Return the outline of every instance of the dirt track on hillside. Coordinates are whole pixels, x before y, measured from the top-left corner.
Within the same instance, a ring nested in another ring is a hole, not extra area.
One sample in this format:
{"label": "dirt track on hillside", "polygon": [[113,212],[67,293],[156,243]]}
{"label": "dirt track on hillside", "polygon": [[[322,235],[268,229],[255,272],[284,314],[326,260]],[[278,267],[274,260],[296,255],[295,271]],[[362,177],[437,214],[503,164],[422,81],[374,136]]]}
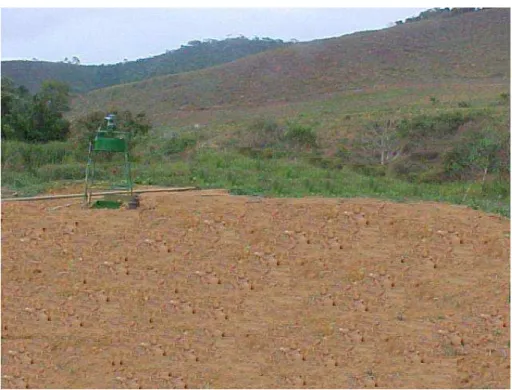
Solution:
{"label": "dirt track on hillside", "polygon": [[305,199],[264,199],[195,192],[174,194],[143,194],[139,210],[84,210],[73,200],[2,204],[2,387],[173,388],[256,388],[339,388],[382,387],[391,388],[510,387],[509,279],[510,271],[509,220],[465,208],[431,203],[399,204],[373,200]]}

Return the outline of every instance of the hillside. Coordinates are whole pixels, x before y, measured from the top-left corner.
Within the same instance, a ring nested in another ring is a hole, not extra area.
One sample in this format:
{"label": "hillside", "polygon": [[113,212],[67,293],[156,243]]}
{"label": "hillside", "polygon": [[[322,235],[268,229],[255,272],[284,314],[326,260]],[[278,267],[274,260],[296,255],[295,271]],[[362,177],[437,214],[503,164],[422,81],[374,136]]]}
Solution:
{"label": "hillside", "polygon": [[[130,109],[135,116],[143,111],[154,126],[147,137],[135,138],[132,150],[134,184],[140,185],[187,186],[228,189],[234,193],[276,196],[298,196],[375,197],[398,200],[417,199],[455,203],[510,216],[510,15],[509,10],[493,9],[467,13],[453,17],[407,22],[386,30],[362,32],[338,38],[293,45],[203,70],[152,78],[144,81],[102,89],[75,98],[70,114],[71,132],[68,141],[38,145],[2,140],[2,184],[8,190],[32,195],[63,181],[83,181],[89,137],[107,112],[117,110],[121,114]],[[99,180],[113,180],[116,170],[113,165],[98,170]],[[375,131],[386,132],[376,137]]]}
{"label": "hillside", "polygon": [[154,57],[110,65],[86,66],[67,63],[60,63],[37,61],[2,61],[2,75],[12,79],[16,84],[25,86],[32,92],[36,92],[45,79],[54,79],[68,83],[73,91],[81,93],[118,84],[133,82],[156,76],[197,70],[232,61],[246,56],[289,45],[280,40],[275,40],[268,38],[260,38],[250,39],[243,37],[220,40],[192,41],[178,49]]}
{"label": "hillside", "polygon": [[143,110],[160,125],[175,116],[176,110],[203,110],[211,108],[247,106],[258,106],[280,102],[298,102],[353,90],[366,90],[388,86],[466,84],[501,84],[508,86],[510,78],[510,11],[506,9],[486,9],[449,18],[442,18],[409,23],[378,31],[358,33],[341,37],[298,44],[240,59],[231,63],[194,72],[153,78],[139,82],[97,90],[75,100],[73,116],[97,109],[103,109],[114,106],[135,110]]}

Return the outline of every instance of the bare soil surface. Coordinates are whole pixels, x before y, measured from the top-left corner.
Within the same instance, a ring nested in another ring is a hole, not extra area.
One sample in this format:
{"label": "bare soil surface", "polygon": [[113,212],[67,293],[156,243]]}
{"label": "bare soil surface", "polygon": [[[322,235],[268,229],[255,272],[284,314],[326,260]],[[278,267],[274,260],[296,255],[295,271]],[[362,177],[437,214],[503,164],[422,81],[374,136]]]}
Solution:
{"label": "bare soil surface", "polygon": [[141,194],[141,207],[136,210],[97,210],[82,208],[78,199],[2,204],[2,387],[7,388],[337,388],[509,388],[510,384],[510,285],[510,220],[464,208],[432,203],[400,204],[368,199],[268,199],[230,196],[222,192]]}

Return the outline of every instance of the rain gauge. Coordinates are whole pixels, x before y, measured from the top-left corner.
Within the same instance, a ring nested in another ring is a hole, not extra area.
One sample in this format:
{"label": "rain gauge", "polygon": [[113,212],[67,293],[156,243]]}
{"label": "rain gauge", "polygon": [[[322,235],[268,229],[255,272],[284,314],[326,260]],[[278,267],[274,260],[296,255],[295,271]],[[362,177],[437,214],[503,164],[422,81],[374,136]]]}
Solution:
{"label": "rain gauge", "polygon": [[[116,115],[110,114],[104,118],[103,124],[98,128],[94,139],[89,143],[89,150],[85,181],[85,201],[87,205],[96,208],[119,208],[123,203],[127,203],[129,208],[136,208],[138,205],[138,198],[133,196],[133,186],[131,175],[129,150],[130,132],[117,131],[116,119]],[[115,194],[104,194],[104,198],[93,203],[92,200],[95,190],[98,195],[103,194],[102,190],[114,190]],[[97,179],[97,175],[107,180],[107,187],[105,187],[105,180],[101,183]],[[113,179],[117,176],[120,182],[113,184]]]}

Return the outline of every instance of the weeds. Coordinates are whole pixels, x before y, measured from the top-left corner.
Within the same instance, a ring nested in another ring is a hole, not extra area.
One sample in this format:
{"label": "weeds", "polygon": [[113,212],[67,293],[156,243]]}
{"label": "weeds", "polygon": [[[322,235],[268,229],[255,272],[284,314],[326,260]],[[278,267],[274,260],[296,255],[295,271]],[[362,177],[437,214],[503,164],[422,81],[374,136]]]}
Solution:
{"label": "weeds", "polygon": [[[226,188],[234,194],[296,197],[316,195],[334,197],[376,197],[399,201],[407,200],[412,201],[427,200],[461,204],[467,188],[467,182],[458,181],[445,183],[413,183],[385,176],[368,176],[347,167],[335,170],[313,166],[305,158],[297,158],[295,162],[285,158],[263,159],[253,158],[231,151],[223,152],[205,149],[197,152],[187,160],[170,161],[146,165],[139,163],[133,164],[132,171],[135,184],[174,186],[194,185],[203,188]],[[51,184],[63,180],[78,180],[83,179],[85,163],[75,163],[66,164],[48,164],[28,170],[22,171],[3,170],[2,185],[22,193],[42,191]],[[489,182],[483,190],[477,186],[468,197],[465,203],[471,207],[490,212],[510,216],[509,196],[506,185]],[[107,169],[99,167],[97,172],[99,180],[110,180],[116,176]]]}
{"label": "weeds", "polygon": [[[241,116],[241,128],[227,124],[208,124],[208,131],[192,131],[186,126],[166,127],[158,134],[140,139],[133,145],[132,170],[134,184],[174,186],[192,185],[204,188],[225,188],[233,194],[297,197],[314,195],[336,197],[377,197],[401,202],[426,200],[459,204],[488,212],[510,216],[509,159],[506,151],[509,144],[508,115],[504,108],[489,105],[489,99],[496,100],[499,90],[486,97],[487,105],[484,109],[481,101],[472,99],[470,109],[446,107],[447,95],[441,91],[430,89],[415,96],[416,105],[411,105],[405,90],[374,93],[375,99],[368,100],[368,95],[346,95],[347,99],[334,98],[315,105],[301,104],[302,115],[278,118],[265,114],[251,121]],[[2,185],[23,195],[35,194],[56,183],[83,180],[88,150],[73,139],[67,142],[53,142],[43,145],[6,141],[2,142]],[[358,162],[350,142],[354,134],[373,123],[387,123],[389,118],[401,118],[389,129],[397,132],[401,155],[380,165],[381,153],[376,157],[370,149],[362,162]],[[98,165],[97,176],[99,180],[109,180],[115,177],[116,158]],[[348,119],[352,133],[332,131],[335,126],[345,126]],[[316,127],[322,127],[321,137],[331,132],[336,139],[317,137]],[[468,101],[468,94],[460,94],[455,101]],[[405,103],[398,114],[391,104]],[[368,106],[361,107],[360,96],[366,99]],[[437,107],[428,104],[429,96],[434,98]],[[324,120],[323,115],[338,115]],[[337,112],[342,103],[345,112]],[[510,97],[504,95],[499,98],[504,100]]]}

